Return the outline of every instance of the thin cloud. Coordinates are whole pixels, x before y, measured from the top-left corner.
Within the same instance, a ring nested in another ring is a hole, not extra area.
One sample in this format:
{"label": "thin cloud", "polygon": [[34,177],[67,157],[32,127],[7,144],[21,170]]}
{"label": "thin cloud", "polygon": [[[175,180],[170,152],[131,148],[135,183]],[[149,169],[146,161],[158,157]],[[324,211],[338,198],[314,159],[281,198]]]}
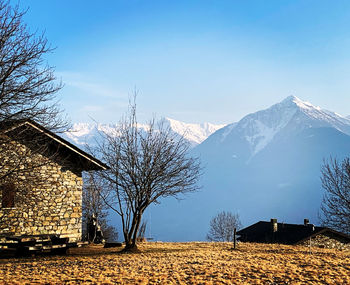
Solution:
{"label": "thin cloud", "polygon": [[57,72],[58,77],[61,77],[63,82],[66,86],[70,86],[79,89],[88,94],[101,96],[109,98],[120,99],[127,99],[128,95],[113,88],[108,86],[102,85],[101,83],[94,81],[97,79],[92,79],[85,74],[77,72],[65,71],[63,72]]}

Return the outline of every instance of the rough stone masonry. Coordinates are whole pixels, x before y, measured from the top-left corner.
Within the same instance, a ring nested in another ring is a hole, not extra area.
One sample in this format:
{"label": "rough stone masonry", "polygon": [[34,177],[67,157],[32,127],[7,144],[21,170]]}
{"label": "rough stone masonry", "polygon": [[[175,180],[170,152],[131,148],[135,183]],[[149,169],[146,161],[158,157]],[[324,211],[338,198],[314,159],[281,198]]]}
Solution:
{"label": "rough stone masonry", "polygon": [[[75,171],[74,166],[67,167],[62,165],[56,160],[52,160],[40,154],[33,154],[28,160],[40,166],[33,167],[32,169],[24,169],[15,177],[10,178],[8,183],[13,183],[15,188],[14,207],[8,208],[4,208],[0,206],[0,235],[6,234],[17,235],[27,235],[56,234],[62,237],[68,237],[71,242],[81,240],[82,232],[82,178],[81,171]],[[28,154],[28,150],[24,145],[17,144],[19,150]],[[9,165],[15,162],[8,157],[0,159],[4,159],[9,161]],[[0,202],[2,197],[2,192],[0,188]],[[5,168],[0,171],[7,171]]]}

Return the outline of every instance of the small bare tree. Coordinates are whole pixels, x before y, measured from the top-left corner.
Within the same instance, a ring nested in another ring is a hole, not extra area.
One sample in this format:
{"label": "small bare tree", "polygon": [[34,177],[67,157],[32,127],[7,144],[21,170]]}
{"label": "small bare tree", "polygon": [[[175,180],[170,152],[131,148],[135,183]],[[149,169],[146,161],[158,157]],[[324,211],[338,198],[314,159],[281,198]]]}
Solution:
{"label": "small bare tree", "polygon": [[137,240],[140,241],[146,241],[146,233],[147,221],[144,220],[141,224],[140,228],[139,229]]}
{"label": "small bare tree", "polygon": [[230,212],[223,211],[219,213],[210,221],[210,227],[209,231],[207,235],[207,240],[211,241],[231,242],[234,241],[234,229],[236,228],[237,230],[241,228],[241,223],[238,214],[234,214]]}
{"label": "small bare tree", "polygon": [[159,203],[162,198],[169,197],[177,197],[181,194],[192,192],[198,189],[198,179],[200,175],[200,165],[197,158],[190,157],[188,153],[189,145],[184,138],[177,138],[163,122],[155,123],[154,119],[149,122],[146,130],[139,129],[136,117],[136,103],[130,103],[130,114],[121,120],[116,134],[103,134],[105,141],[99,145],[97,151],[105,162],[110,166],[110,170],[100,173],[100,181],[107,190],[104,198],[107,203],[121,218],[124,238],[126,245],[125,250],[137,250],[136,243],[143,213],[151,203]]}
{"label": "small bare tree", "polygon": [[324,188],[325,192],[321,206],[322,215],[320,217],[323,225],[330,227],[348,234],[350,234],[350,158],[345,158],[341,163],[336,159],[331,158],[327,161],[325,161],[321,169],[321,177],[322,187]]}
{"label": "small bare tree", "polygon": [[108,205],[104,202],[103,197],[101,185],[97,184],[95,181],[93,173],[87,173],[84,180],[83,193],[82,199],[83,205],[83,217],[82,215],[83,223],[83,234],[84,238],[91,242],[95,242],[97,234],[97,228],[94,229],[95,232],[89,237],[89,223],[92,219],[96,219],[97,224],[100,226],[104,239],[108,241],[117,240],[118,236],[118,233],[115,227],[109,225],[108,220],[108,214],[107,210],[109,209]]}

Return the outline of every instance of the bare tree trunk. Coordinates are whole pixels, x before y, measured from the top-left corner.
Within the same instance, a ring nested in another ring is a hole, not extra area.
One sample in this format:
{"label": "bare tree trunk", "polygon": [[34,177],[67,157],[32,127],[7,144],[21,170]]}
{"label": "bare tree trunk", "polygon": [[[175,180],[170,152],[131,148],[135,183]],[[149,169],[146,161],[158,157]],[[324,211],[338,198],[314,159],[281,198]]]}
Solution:
{"label": "bare tree trunk", "polygon": [[137,244],[137,235],[141,222],[142,216],[142,212],[139,213],[134,215],[132,222],[132,224],[130,230],[128,231],[126,237],[124,234],[125,240],[125,246],[124,251],[129,251],[133,252],[138,251]]}

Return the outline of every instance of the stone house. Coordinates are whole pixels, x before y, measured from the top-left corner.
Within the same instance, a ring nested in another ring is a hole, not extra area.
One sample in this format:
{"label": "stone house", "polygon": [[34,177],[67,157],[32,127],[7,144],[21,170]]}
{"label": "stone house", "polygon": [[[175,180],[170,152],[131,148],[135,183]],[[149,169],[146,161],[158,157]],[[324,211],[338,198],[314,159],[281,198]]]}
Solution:
{"label": "stone house", "polygon": [[310,224],[308,219],[304,219],[304,224],[294,224],[278,223],[276,219],[271,219],[271,222],[264,221],[260,221],[237,232],[239,236],[238,240],[246,242],[273,243],[292,245],[296,245],[315,246],[323,248],[328,248],[345,249],[350,250],[350,236],[326,227],[321,227]]}
{"label": "stone house", "polygon": [[[0,175],[1,179],[0,188],[0,236],[17,236],[53,234],[63,238],[69,238],[70,243],[81,240],[82,234],[82,188],[83,184],[82,171],[104,170],[108,167],[100,161],[35,122],[27,120],[14,122],[1,127],[3,137],[9,138],[6,144],[2,143],[0,147]],[[11,167],[16,168],[15,174],[10,175]],[[7,148],[8,144],[12,146]]]}

